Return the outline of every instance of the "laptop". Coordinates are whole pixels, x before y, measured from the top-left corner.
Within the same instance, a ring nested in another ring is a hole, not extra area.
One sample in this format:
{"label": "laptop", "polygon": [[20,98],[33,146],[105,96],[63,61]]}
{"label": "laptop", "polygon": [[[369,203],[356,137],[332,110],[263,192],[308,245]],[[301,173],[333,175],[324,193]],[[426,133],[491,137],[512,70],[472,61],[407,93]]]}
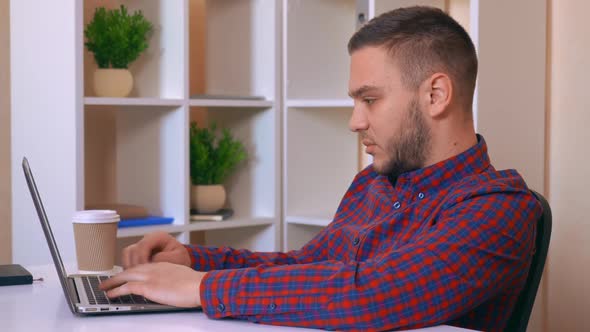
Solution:
{"label": "laptop", "polygon": [[100,282],[109,278],[107,275],[67,275],[46,214],[30,168],[27,159],[23,158],[22,166],[29,189],[44,233],[49,247],[66,300],[72,312],[77,315],[93,315],[123,313],[162,312],[194,310],[198,308],[181,308],[152,302],[141,296],[135,295],[130,295],[109,299],[106,295],[98,286]]}

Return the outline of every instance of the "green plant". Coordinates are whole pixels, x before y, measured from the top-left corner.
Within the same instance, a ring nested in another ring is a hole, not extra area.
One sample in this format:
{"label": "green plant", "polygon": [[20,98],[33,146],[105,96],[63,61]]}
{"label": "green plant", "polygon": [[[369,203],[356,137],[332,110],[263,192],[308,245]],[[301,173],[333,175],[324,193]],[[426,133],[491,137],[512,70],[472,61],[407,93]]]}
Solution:
{"label": "green plant", "polygon": [[93,53],[97,64],[99,68],[128,68],[129,64],[136,60],[149,46],[147,39],[152,30],[152,25],[143,15],[141,11],[137,11],[129,15],[125,6],[121,5],[119,9],[108,10],[103,7],[96,8],[93,19],[86,27],[84,32],[86,39],[85,45],[89,51]]}
{"label": "green plant", "polygon": [[191,180],[193,185],[201,185],[222,184],[236,167],[236,166],[247,158],[247,153],[245,148],[241,142],[233,138],[228,129],[223,129],[220,136],[215,123],[211,124],[208,128],[199,128],[193,121],[190,128],[190,172]]}

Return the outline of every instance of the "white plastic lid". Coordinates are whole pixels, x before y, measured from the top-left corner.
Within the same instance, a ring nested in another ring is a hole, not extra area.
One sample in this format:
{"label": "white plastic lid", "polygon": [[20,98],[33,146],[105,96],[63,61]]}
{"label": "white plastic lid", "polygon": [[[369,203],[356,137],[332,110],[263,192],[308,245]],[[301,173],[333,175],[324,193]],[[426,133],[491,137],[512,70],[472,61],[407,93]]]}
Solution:
{"label": "white plastic lid", "polygon": [[120,221],[120,217],[115,210],[85,210],[83,211],[77,211],[73,218],[73,223],[111,223]]}

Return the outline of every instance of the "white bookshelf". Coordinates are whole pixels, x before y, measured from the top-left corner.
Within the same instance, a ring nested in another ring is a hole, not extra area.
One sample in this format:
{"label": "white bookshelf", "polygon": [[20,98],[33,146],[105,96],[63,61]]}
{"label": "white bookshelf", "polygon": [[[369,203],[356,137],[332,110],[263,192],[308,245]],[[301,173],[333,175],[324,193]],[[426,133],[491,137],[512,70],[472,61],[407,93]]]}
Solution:
{"label": "white bookshelf", "polygon": [[[114,189],[107,189],[116,201],[146,206],[151,214],[174,217],[174,224],[121,229],[118,233],[119,238],[139,237],[155,230],[162,230],[176,235],[181,241],[188,242],[190,232],[202,232],[201,241],[205,244],[236,245],[219,239],[214,230],[224,229],[228,239],[232,238],[231,232],[245,236],[244,227],[258,230],[250,233],[249,249],[264,250],[277,250],[280,246],[279,156],[278,151],[279,123],[275,104],[278,80],[275,25],[278,8],[272,0],[226,1],[169,1],[159,0],[142,2],[120,2],[142,11],[155,25],[153,43],[135,68],[141,67],[144,76],[138,76],[138,85],[129,98],[107,98],[85,97],[86,115],[113,119],[110,125],[115,128],[115,138],[110,144],[114,154]],[[202,126],[214,121],[221,128],[230,128],[234,136],[245,144],[249,155],[248,160],[226,184],[228,203],[235,212],[231,219],[222,222],[194,223],[189,222],[189,188],[188,127],[194,119]],[[204,32],[193,31],[188,11],[193,9],[199,5],[206,18]],[[189,70],[195,60],[204,62],[203,71],[195,74]],[[203,33],[205,37],[200,45],[191,45],[193,33]],[[104,178],[106,174],[87,172],[86,181],[87,187],[96,182],[90,178],[95,174]],[[105,142],[101,136],[91,137],[87,133],[86,140]],[[85,64],[93,63],[89,54],[85,52]],[[100,156],[86,156],[86,161],[101,159]],[[113,198],[106,195],[97,199],[110,202]],[[270,241],[260,241],[259,236],[268,239],[269,230],[272,235]],[[86,6],[94,6],[96,2],[86,2]],[[195,58],[198,53],[204,55],[204,59]],[[204,87],[200,89],[195,87],[200,81]],[[104,152],[103,147],[92,151]]]}
{"label": "white bookshelf", "polygon": [[[28,48],[29,52],[52,53],[34,60],[16,61],[14,66],[20,69],[35,68],[41,81],[21,70],[23,86],[17,81],[13,86],[24,95],[16,94],[14,106],[27,112],[14,112],[37,120],[27,125],[25,120],[15,116],[15,132],[32,130],[47,139],[32,144],[17,138],[15,152],[28,156],[65,261],[75,259],[71,221],[72,213],[88,204],[115,202],[142,205],[150,214],[175,218],[171,225],[123,228],[118,231],[119,248],[154,230],[164,230],[186,243],[194,232],[201,243],[208,245],[227,245],[255,250],[281,250],[281,163],[280,78],[281,2],[272,0],[135,0],[66,0],[59,8],[26,0],[14,6],[14,27],[18,37],[14,49],[23,53],[29,43],[40,46],[38,50]],[[92,75],[96,67],[92,55],[85,50],[83,32],[97,6],[118,7],[123,4],[132,12],[140,9],[154,27],[149,49],[129,67],[134,77],[134,88],[128,98],[95,97],[92,86]],[[190,222],[189,125],[194,119],[202,126],[214,121],[222,128],[229,128],[247,147],[249,158],[226,183],[229,204],[235,213],[229,220],[215,222]],[[17,213],[33,209],[17,168],[13,166],[15,182],[15,216],[27,221],[16,223],[14,238],[22,238],[25,230],[30,229],[36,242],[44,242],[34,213]],[[15,256],[22,263],[48,263],[50,255],[40,255],[32,249],[16,245]],[[31,21],[21,21],[22,9],[28,6],[40,9],[34,22],[54,28],[27,29]],[[56,82],[47,81],[45,77],[52,77]]]}

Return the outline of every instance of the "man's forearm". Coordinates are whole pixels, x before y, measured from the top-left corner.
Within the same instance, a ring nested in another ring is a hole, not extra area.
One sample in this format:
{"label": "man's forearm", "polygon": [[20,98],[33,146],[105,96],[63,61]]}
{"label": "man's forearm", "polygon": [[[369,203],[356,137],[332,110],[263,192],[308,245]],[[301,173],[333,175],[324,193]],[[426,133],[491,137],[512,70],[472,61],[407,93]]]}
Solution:
{"label": "man's forearm", "polygon": [[247,250],[239,250],[228,247],[215,248],[196,245],[186,245],[187,250],[191,259],[191,265],[195,270],[204,271],[253,267],[263,264],[285,265],[292,264],[300,264],[315,259],[307,253],[302,251],[293,251],[285,253],[279,252],[254,252]]}
{"label": "man's forearm", "polygon": [[327,226],[309,242],[299,250],[293,250],[285,253],[281,252],[255,252],[243,249],[239,250],[228,247],[222,247],[218,248],[195,245],[185,245],[191,259],[191,265],[195,270],[202,271],[206,271],[255,267],[263,264],[270,265],[280,265],[303,264],[328,260],[329,256],[328,245],[331,226]]}

